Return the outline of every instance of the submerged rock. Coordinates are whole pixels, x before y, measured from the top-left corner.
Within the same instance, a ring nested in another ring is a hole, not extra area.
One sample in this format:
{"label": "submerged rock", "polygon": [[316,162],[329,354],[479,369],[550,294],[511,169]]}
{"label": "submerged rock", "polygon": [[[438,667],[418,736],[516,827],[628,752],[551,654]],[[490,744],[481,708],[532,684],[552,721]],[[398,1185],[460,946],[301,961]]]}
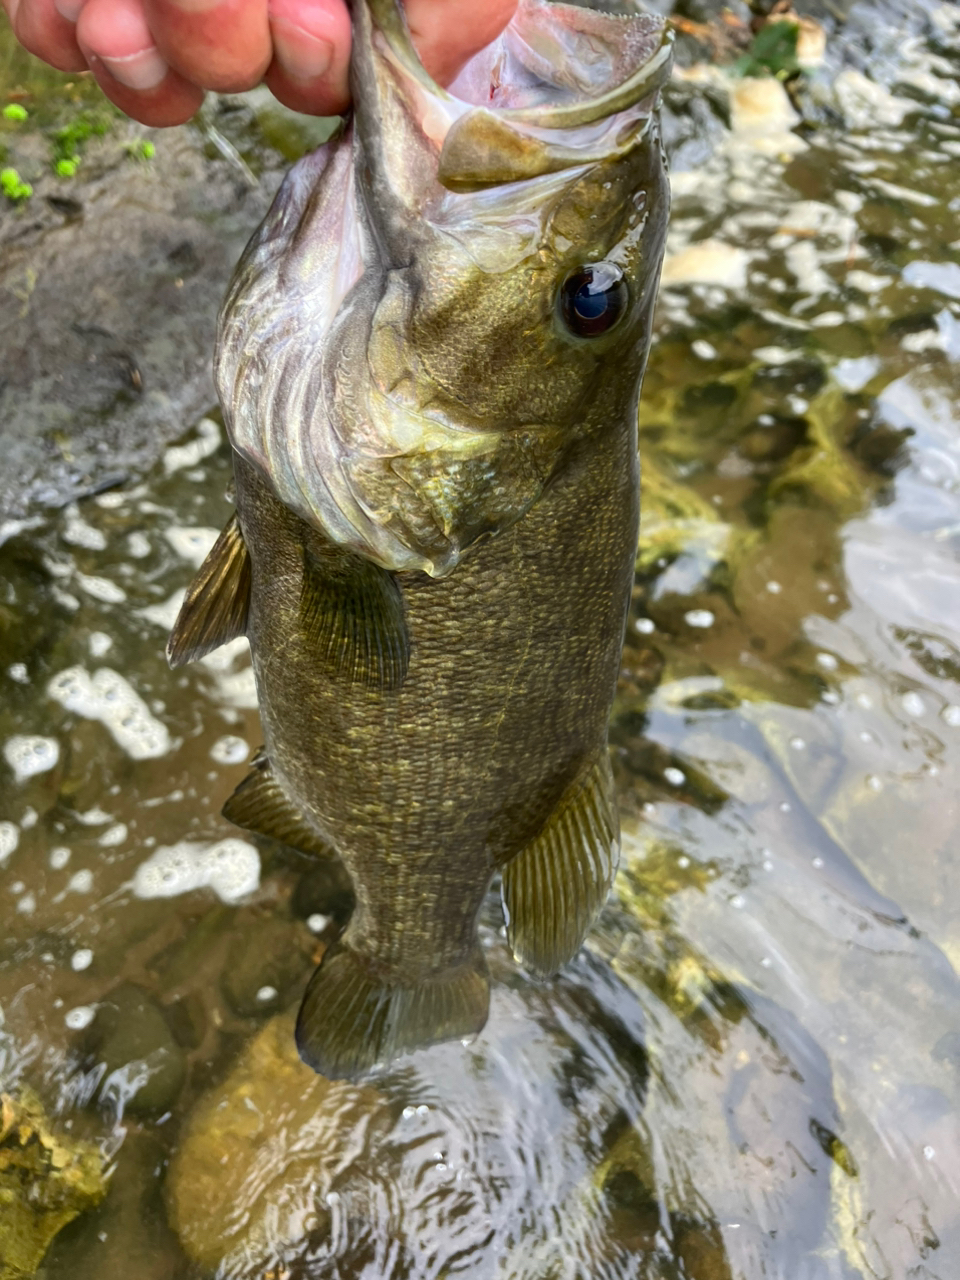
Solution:
{"label": "submerged rock", "polygon": [[0,1094],[0,1280],[26,1280],[37,1269],[55,1235],[78,1215],[100,1203],[107,1191],[106,1160],[93,1144],[54,1132],[38,1097],[26,1088],[16,1096]]}
{"label": "submerged rock", "polygon": [[124,983],[108,995],[99,1007],[87,1041],[104,1073],[100,1091],[101,1101],[111,1102],[121,1111],[127,1110],[138,1115],[156,1114],[167,1110],[178,1096],[186,1075],[185,1056],[159,1006],[148,992],[132,983]]}

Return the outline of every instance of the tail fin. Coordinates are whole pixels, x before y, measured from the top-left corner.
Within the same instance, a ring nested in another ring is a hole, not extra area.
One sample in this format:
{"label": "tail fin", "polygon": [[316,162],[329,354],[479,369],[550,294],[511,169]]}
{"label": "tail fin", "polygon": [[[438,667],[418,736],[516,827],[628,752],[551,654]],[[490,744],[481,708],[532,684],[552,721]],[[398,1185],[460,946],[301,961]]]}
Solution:
{"label": "tail fin", "polygon": [[301,1058],[316,1071],[330,1078],[355,1080],[377,1064],[429,1045],[478,1033],[487,1021],[489,1002],[489,981],[485,962],[479,947],[466,963],[442,971],[412,986],[382,980],[367,960],[342,942],[330,948],[310,981],[298,1016],[296,1039]]}

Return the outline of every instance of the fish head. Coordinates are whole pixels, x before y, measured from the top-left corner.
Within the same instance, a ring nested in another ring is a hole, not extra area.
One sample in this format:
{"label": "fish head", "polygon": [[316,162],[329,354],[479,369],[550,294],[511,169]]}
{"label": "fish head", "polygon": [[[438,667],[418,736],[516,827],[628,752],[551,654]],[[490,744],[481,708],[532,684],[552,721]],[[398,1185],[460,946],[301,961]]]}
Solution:
{"label": "fish head", "polygon": [[574,445],[593,434],[633,425],[663,250],[669,196],[655,113],[658,90],[670,71],[670,39],[663,21],[625,4],[615,13],[544,0],[522,0],[507,31],[468,63],[448,90],[431,81],[418,59],[397,0],[359,0],[354,8],[353,119],[339,139],[295,167],[239,267],[222,315],[216,368],[233,445],[265,473],[281,500],[333,539],[387,567],[445,576],[480,536],[507,528],[530,508]]}

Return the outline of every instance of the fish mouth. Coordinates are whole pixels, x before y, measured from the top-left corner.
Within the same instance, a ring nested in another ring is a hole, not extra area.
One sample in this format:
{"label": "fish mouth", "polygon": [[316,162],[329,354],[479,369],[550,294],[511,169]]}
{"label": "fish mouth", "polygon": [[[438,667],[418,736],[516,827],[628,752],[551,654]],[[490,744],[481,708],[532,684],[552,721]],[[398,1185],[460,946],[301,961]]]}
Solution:
{"label": "fish mouth", "polygon": [[656,94],[671,75],[673,31],[661,17],[643,12],[629,0],[615,13],[549,0],[522,0],[503,34],[468,61],[448,90],[438,85],[423,68],[409,32],[400,0],[367,0],[356,7],[357,39],[363,52],[355,60],[355,97],[361,102],[371,79],[363,73],[363,62],[379,60],[390,68],[414,118],[437,152],[437,182],[451,191],[469,191],[513,182],[616,156],[636,145],[649,120]]}

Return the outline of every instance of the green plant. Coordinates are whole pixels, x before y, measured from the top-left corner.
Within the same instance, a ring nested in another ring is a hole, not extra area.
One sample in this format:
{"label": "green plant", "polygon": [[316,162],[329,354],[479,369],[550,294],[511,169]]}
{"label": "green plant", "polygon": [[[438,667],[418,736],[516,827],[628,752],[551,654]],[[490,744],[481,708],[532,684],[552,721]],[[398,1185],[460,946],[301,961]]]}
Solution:
{"label": "green plant", "polygon": [[90,138],[103,136],[111,125],[111,116],[103,110],[81,110],[74,119],[54,133],[51,140],[53,151],[53,166],[56,172],[62,176],[73,176],[64,172],[59,168],[62,161],[72,162],[75,171],[80,161],[83,147]]}
{"label": "green plant", "polygon": [[144,161],[148,161],[154,158],[156,151],[155,143],[145,139],[138,139],[124,144],[124,148],[133,159]]}
{"label": "green plant", "polygon": [[783,80],[800,73],[801,68],[797,58],[797,46],[800,26],[795,22],[785,20],[772,22],[761,28],[747,51],[734,65],[735,74],[746,77],[753,77],[771,74]]}
{"label": "green plant", "polygon": [[15,122],[22,122],[28,119],[28,112],[23,106],[17,103],[8,103],[2,110],[2,115],[4,119]]}
{"label": "green plant", "polygon": [[27,200],[33,193],[33,189],[31,185],[23,180],[16,169],[11,167],[7,167],[0,170],[0,190],[7,199],[16,202]]}

